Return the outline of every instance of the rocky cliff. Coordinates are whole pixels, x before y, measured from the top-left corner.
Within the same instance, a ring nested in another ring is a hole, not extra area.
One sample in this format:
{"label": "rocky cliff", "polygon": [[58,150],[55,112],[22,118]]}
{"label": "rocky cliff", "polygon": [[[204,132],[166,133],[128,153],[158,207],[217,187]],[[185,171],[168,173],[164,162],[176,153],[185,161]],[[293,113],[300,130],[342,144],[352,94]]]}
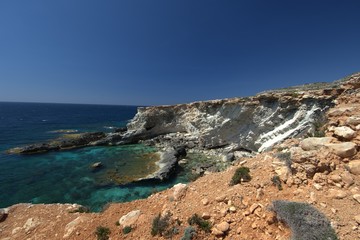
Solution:
{"label": "rocky cliff", "polygon": [[189,148],[196,147],[202,149],[209,149],[220,148],[226,152],[241,150],[261,152],[268,149],[287,138],[299,136],[313,132],[318,122],[322,120],[326,109],[333,105],[333,100],[345,90],[339,82],[331,84],[317,85],[265,92],[252,97],[198,102],[171,106],[163,106],[139,108],[137,114],[128,125],[128,130],[121,138],[117,139],[117,144],[153,139],[151,142],[172,145],[183,145]]}

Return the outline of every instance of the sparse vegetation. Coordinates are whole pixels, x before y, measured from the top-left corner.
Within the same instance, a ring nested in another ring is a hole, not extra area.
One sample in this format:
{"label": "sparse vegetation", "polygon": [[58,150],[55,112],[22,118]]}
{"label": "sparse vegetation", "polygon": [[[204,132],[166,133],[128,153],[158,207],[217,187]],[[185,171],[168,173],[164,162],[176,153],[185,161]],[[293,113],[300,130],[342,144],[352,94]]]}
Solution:
{"label": "sparse vegetation", "polygon": [[339,240],[335,232],[326,216],[310,205],[306,203],[296,202],[292,202],[279,200],[277,201],[273,201],[273,211],[277,214],[277,218],[281,221],[285,222],[291,229],[292,233],[292,240],[314,239],[315,240]]}
{"label": "sparse vegetation", "polygon": [[170,214],[166,214],[165,216],[161,216],[159,213],[153,220],[151,231],[151,235],[154,236],[158,235],[166,238],[170,238],[174,235],[179,233],[179,231],[177,227],[173,226],[175,224],[173,223],[172,223],[170,218]]}
{"label": "sparse vegetation", "polygon": [[271,180],[276,187],[277,185],[278,190],[283,190],[280,178],[278,175],[274,175],[271,179]]}
{"label": "sparse vegetation", "polygon": [[158,235],[163,236],[163,235],[168,228],[169,226],[170,215],[168,214],[163,217],[159,214],[153,219],[151,231],[151,235],[154,236]]}
{"label": "sparse vegetation", "polygon": [[249,173],[250,172],[249,168],[245,167],[241,167],[237,169],[236,170],[231,180],[230,185],[232,186],[238,184],[242,182],[247,182],[251,180],[251,177]]}
{"label": "sparse vegetation", "polygon": [[107,240],[109,239],[109,235],[111,232],[109,228],[101,226],[98,226],[95,232],[96,236],[97,236],[97,240]]}
{"label": "sparse vegetation", "polygon": [[116,226],[120,226],[120,225],[119,221],[116,221],[115,224]]}
{"label": "sparse vegetation", "polygon": [[327,121],[324,116],[323,118],[318,119],[312,123],[312,127],[306,137],[325,137],[325,125]]}
{"label": "sparse vegetation", "polygon": [[127,234],[131,232],[132,231],[132,227],[130,226],[125,226],[122,230],[123,234]]}
{"label": "sparse vegetation", "polygon": [[211,229],[211,224],[210,222],[205,220],[196,214],[194,214],[188,219],[188,223],[191,225],[196,225],[202,230],[208,233]]}
{"label": "sparse vegetation", "polygon": [[196,230],[191,226],[189,226],[185,228],[184,234],[181,239],[182,240],[191,240],[195,237],[196,233]]}
{"label": "sparse vegetation", "polygon": [[291,153],[289,152],[277,152],[279,153],[275,153],[275,157],[284,162],[286,166],[287,166],[290,171],[291,169],[292,161],[291,157]]}

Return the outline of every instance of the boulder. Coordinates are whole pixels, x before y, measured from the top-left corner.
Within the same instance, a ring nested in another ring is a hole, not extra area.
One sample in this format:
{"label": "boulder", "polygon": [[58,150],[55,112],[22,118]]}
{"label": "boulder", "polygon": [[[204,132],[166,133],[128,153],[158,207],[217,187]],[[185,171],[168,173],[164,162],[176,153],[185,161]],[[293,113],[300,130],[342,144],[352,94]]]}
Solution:
{"label": "boulder", "polygon": [[336,143],[326,144],[329,148],[333,150],[335,154],[339,156],[339,157],[346,158],[354,156],[357,152],[356,147],[358,146],[354,143],[350,142],[343,142],[341,143]]}
{"label": "boulder", "polygon": [[358,115],[353,115],[355,116],[350,116],[346,121],[345,123],[348,125],[355,126],[360,124],[360,116]]}
{"label": "boulder", "polygon": [[119,223],[122,227],[131,226],[135,224],[141,214],[141,211],[139,210],[134,210],[123,216],[119,219]]}
{"label": "boulder", "polygon": [[335,139],[331,137],[309,137],[311,138],[307,138],[301,141],[300,145],[303,150],[307,151],[321,149],[319,148],[324,147],[334,141]]}
{"label": "boulder", "polygon": [[8,209],[6,208],[2,209],[0,209],[0,222],[6,221],[4,220],[7,218],[8,214]]}
{"label": "boulder", "polygon": [[347,195],[346,191],[341,190],[337,189],[329,189],[329,197],[335,199],[342,199],[346,197]]}
{"label": "boulder", "polygon": [[341,140],[349,140],[353,139],[356,135],[356,132],[350,128],[346,126],[342,126],[340,127],[336,127],[334,128],[334,132],[335,136],[336,136]]}
{"label": "boulder", "polygon": [[221,223],[216,225],[216,228],[219,230],[224,233],[228,231],[230,227],[229,223],[225,222],[221,222]]}
{"label": "boulder", "polygon": [[187,186],[186,184],[179,183],[173,186],[173,197],[175,201],[178,201],[182,199],[185,195],[186,194]]}
{"label": "boulder", "polygon": [[71,234],[76,230],[77,226],[78,226],[89,218],[86,217],[84,216],[80,216],[78,217],[72,221],[68,223],[65,227],[65,231],[64,229],[65,234],[64,234],[63,238],[67,238],[70,237]]}
{"label": "boulder", "polygon": [[349,170],[352,174],[356,175],[360,175],[360,160],[353,160],[355,161],[350,161],[348,165]]}
{"label": "boulder", "polygon": [[354,194],[353,197],[353,199],[357,201],[359,204],[360,202],[360,194]]}

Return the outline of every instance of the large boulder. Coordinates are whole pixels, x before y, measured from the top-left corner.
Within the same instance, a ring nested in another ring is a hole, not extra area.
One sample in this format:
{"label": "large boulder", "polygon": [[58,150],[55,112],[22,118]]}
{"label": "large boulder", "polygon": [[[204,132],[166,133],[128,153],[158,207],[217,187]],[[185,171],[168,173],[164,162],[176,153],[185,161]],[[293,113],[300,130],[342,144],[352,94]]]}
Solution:
{"label": "large boulder", "polygon": [[184,197],[186,192],[187,186],[188,185],[181,183],[179,183],[173,186],[173,197],[175,201],[177,201]]}
{"label": "large boulder", "polygon": [[354,156],[357,152],[356,147],[358,146],[354,143],[350,142],[343,142],[341,143],[337,143],[327,144],[326,146],[333,150],[335,154],[339,156],[339,157],[346,158]]}
{"label": "large boulder", "polygon": [[303,150],[307,151],[312,150],[316,150],[329,144],[336,139],[332,138],[333,137],[310,137],[301,141],[300,145]]}
{"label": "large boulder", "polygon": [[6,221],[4,220],[7,218],[8,214],[8,209],[6,208],[2,209],[0,209],[0,222]]}
{"label": "large boulder", "polygon": [[131,226],[135,224],[141,214],[141,211],[139,210],[134,210],[121,217],[119,221],[119,224],[124,227],[129,226]]}
{"label": "large boulder", "polygon": [[336,136],[341,140],[350,140],[356,136],[356,132],[349,127],[345,126],[340,126],[342,127],[336,127],[334,128],[334,132],[335,136]]}

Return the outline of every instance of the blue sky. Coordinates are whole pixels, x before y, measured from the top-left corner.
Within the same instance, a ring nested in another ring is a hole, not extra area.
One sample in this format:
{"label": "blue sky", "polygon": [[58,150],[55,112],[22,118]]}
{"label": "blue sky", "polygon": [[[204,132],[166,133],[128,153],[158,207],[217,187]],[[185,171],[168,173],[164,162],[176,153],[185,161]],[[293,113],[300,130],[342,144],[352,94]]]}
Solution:
{"label": "blue sky", "polygon": [[331,81],[360,70],[359,58],[360,48],[360,1],[310,0],[296,0],[292,1],[268,0],[130,0],[60,0],[55,1],[1,0],[0,5],[0,101],[83,103],[149,105],[169,104],[252,95],[262,90],[320,81]]}

